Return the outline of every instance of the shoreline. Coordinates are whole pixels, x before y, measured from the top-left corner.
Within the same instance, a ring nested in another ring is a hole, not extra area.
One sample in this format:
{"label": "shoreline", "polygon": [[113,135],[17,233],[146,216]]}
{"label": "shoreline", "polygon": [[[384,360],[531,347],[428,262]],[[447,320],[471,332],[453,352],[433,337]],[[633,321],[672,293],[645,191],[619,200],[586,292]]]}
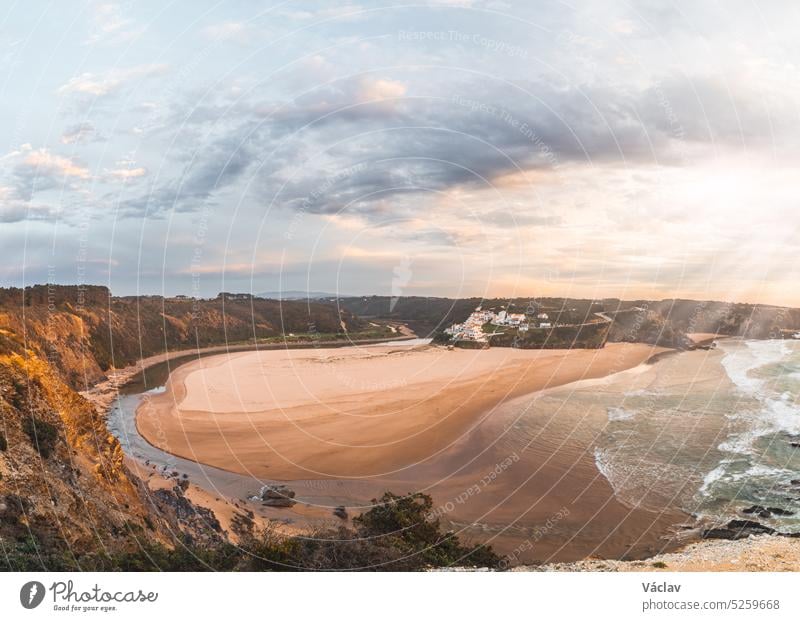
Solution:
{"label": "shoreline", "polygon": [[[646,559],[642,561],[634,560],[627,561],[611,560],[602,561],[593,559],[591,555],[587,555],[582,561],[577,559],[573,562],[548,562],[542,565],[530,566],[524,563],[515,566],[515,571],[634,571],[649,570],[651,566],[649,562],[659,563],[661,558],[667,558],[668,570],[694,570],[685,568],[694,558],[699,563],[707,563],[699,568],[710,567],[705,550],[716,549],[724,544],[735,545],[743,550],[747,550],[751,544],[757,546],[755,539],[728,542],[715,540],[698,540],[693,537],[690,541],[674,544],[666,548],[670,552],[646,554],[633,557]],[[265,518],[270,521],[278,520],[282,529],[288,528],[293,531],[302,532],[306,527],[302,526],[303,519],[298,523],[294,523],[298,516],[292,514],[290,519],[282,519],[287,512],[278,510]],[[551,386],[538,392],[576,388],[581,384],[588,386],[596,382],[602,383],[604,378],[610,376],[601,376],[597,378],[588,378],[565,384]],[[668,355],[680,353],[667,350],[656,353],[648,357],[636,366],[620,370],[624,372],[645,365],[651,365]],[[318,517],[330,512],[323,509],[327,506],[311,502],[308,507],[310,519],[316,513]],[[207,501],[213,500],[213,495],[221,496],[219,489],[214,493],[208,493],[200,486],[198,488],[200,505],[205,505]],[[242,508],[236,502],[242,500],[234,495],[223,502],[231,511],[235,511],[232,505],[236,504],[237,510]],[[614,559],[620,556],[610,556],[596,555],[602,558]],[[792,541],[788,541],[776,545],[792,546]],[[677,559],[685,559],[679,566]],[[467,529],[457,528],[460,533]]]}
{"label": "shoreline", "polygon": [[[451,351],[433,346],[416,359],[387,370],[374,371],[372,358],[408,354],[375,348],[361,361],[359,354],[313,359],[283,351],[229,356],[215,356],[185,364],[171,373],[164,392],[154,396],[136,410],[137,431],[152,445],[171,454],[233,472],[284,481],[314,478],[382,478],[432,458],[449,448],[503,402],[585,380],[602,379],[614,373],[628,370],[670,350],[643,344],[612,344],[601,350],[519,350],[508,348]],[[358,373],[387,374],[398,369],[411,375],[386,388],[378,384],[378,390],[339,390]],[[283,371],[278,387],[254,385],[261,375],[243,378],[248,368],[264,359]],[[442,378],[417,378],[416,364],[426,364],[429,371],[449,366]],[[335,370],[327,379],[330,363],[345,365],[354,361],[353,369]],[[304,392],[309,400],[281,401]],[[453,378],[450,367],[457,358],[459,375]],[[330,379],[321,388],[305,383],[309,382]],[[438,440],[421,445],[434,430]],[[404,454],[386,457],[386,447]],[[275,460],[264,466],[265,451]],[[268,391],[280,393],[271,399],[261,394]],[[421,395],[408,398],[410,391]],[[448,356],[448,366],[441,363]]]}

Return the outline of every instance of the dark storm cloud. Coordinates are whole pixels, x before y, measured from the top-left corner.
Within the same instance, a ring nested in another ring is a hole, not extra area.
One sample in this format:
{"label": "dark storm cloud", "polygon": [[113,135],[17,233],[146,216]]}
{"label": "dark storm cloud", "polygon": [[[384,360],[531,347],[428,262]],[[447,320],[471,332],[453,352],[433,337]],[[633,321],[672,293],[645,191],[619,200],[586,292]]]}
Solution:
{"label": "dark storm cloud", "polygon": [[120,200],[121,214],[128,216],[136,216],[146,214],[156,217],[172,209],[179,211],[193,211],[202,207],[214,194],[235,184],[249,168],[269,166],[259,157],[259,148],[263,140],[263,127],[249,120],[244,120],[238,126],[216,130],[212,133],[200,132],[190,125],[174,139],[175,146],[170,154],[182,167],[183,172],[176,178],[157,181],[145,193]]}
{"label": "dark storm cloud", "polygon": [[[487,187],[503,176],[529,170],[559,171],[560,167],[618,162],[627,166],[682,163],[673,145],[680,141],[713,142],[769,136],[767,129],[772,121],[757,101],[740,93],[733,95],[713,80],[678,81],[673,79],[633,93],[602,87],[568,87],[543,82],[497,83],[487,81],[449,85],[446,92],[424,97],[375,97],[363,77],[330,85],[284,104],[252,102],[196,108],[185,115],[175,156],[185,163],[180,179],[163,182],[146,195],[124,201],[125,213],[159,213],[174,207],[191,212],[226,187],[244,193],[242,181],[248,182],[247,199],[311,213],[330,214],[345,208],[361,214],[386,214],[388,201],[410,193],[445,191],[457,187]],[[391,82],[384,90],[401,92]],[[207,126],[216,124],[212,132],[203,136]],[[213,110],[225,115],[215,121]]]}

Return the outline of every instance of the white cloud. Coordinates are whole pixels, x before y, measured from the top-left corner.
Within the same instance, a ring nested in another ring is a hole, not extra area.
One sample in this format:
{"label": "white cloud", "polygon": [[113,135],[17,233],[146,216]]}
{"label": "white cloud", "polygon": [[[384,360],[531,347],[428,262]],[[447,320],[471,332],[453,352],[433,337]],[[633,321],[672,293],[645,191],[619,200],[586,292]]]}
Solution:
{"label": "white cloud", "polygon": [[74,94],[86,96],[102,97],[116,92],[129,82],[135,80],[162,75],[168,71],[168,65],[159,63],[132,67],[127,69],[114,69],[102,74],[87,72],[72,78],[57,90],[58,95],[69,95]]}
{"label": "white cloud", "polygon": [[91,45],[102,43],[119,43],[131,41],[142,34],[143,28],[137,25],[134,20],[125,16],[119,4],[102,2],[94,4],[90,32],[85,43]]}
{"label": "white cloud", "polygon": [[407,89],[406,85],[398,81],[386,79],[379,79],[375,80],[363,80],[359,87],[359,91],[357,95],[357,101],[364,102],[379,101],[397,98],[404,96]]}
{"label": "white cloud", "polygon": [[120,180],[127,181],[143,177],[147,174],[147,170],[143,167],[137,167],[135,168],[119,168],[108,171],[108,174],[113,178]]}
{"label": "white cloud", "polygon": [[34,150],[29,147],[23,149],[26,153],[19,166],[33,170],[40,175],[48,175],[77,178],[78,179],[88,179],[90,174],[88,169],[76,163],[71,159],[54,154],[45,148]]}
{"label": "white cloud", "polygon": [[250,41],[255,37],[256,33],[255,29],[250,25],[246,23],[238,21],[227,21],[207,26],[201,30],[201,34],[208,39],[215,41],[233,41],[242,43],[246,43]]}

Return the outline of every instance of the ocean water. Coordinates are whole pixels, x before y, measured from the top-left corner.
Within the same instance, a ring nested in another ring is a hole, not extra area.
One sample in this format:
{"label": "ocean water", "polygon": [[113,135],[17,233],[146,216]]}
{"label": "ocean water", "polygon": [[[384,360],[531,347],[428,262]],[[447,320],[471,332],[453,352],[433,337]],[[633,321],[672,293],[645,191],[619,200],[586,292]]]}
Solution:
{"label": "ocean water", "polygon": [[742,510],[754,504],[796,513],[790,516],[754,517],[762,522],[786,532],[800,532],[800,485],[791,485],[792,479],[800,479],[800,448],[790,446],[800,440],[800,342],[721,340],[714,352],[682,354],[653,366],[653,371],[632,380],[620,398],[619,390],[572,396],[574,400],[591,399],[595,406],[606,410],[607,424],[596,440],[594,451],[597,468],[613,487],[618,498],[629,505],[657,510],[674,505],[703,521],[716,522],[745,517]]}

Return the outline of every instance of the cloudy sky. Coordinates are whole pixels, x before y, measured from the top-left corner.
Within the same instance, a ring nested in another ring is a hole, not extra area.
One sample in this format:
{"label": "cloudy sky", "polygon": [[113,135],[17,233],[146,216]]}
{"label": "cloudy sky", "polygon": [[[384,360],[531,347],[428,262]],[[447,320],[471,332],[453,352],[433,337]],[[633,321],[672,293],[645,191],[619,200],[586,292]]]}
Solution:
{"label": "cloudy sky", "polygon": [[0,12],[0,205],[1,285],[47,282],[108,284],[118,294],[153,293],[214,295],[219,291],[322,290],[353,294],[662,298],[675,296],[800,305],[798,263],[800,212],[800,5],[770,0],[591,2],[445,0],[414,5],[379,0],[358,4],[233,0],[214,2],[6,2]]}

